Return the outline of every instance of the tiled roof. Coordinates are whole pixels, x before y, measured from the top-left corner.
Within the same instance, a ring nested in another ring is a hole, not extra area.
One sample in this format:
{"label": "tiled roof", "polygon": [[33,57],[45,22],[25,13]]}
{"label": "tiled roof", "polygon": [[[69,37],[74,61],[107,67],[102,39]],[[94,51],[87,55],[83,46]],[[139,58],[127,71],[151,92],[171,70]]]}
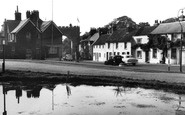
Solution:
{"label": "tiled roof", "polygon": [[135,31],[128,33],[126,29],[119,29],[121,30],[114,31],[112,35],[105,41],[108,42],[113,42],[111,43],[118,42],[130,42],[133,38],[133,37],[136,33],[136,31]]}
{"label": "tiled roof", "polygon": [[138,30],[135,35],[136,36],[147,35],[151,34],[151,32],[158,26],[145,26],[147,27],[143,27],[139,29]]}
{"label": "tiled roof", "polygon": [[99,37],[99,33],[96,33],[92,36],[90,36],[86,39],[80,41],[83,42],[87,42],[92,41],[92,42],[96,41]]}
{"label": "tiled roof", "polygon": [[167,23],[163,23],[161,24],[150,33],[153,34],[165,34],[176,33],[180,33],[181,31],[181,27],[180,23],[181,23],[183,28],[183,32],[185,32],[185,21],[182,22],[178,23],[180,22]]}
{"label": "tiled roof", "polygon": [[114,31],[110,37],[105,41],[107,42],[119,42],[120,40],[126,33],[127,32],[126,29],[122,29]]}
{"label": "tiled roof", "polygon": [[11,20],[7,20],[6,22],[8,31],[11,32],[12,31],[19,25],[20,21]]}
{"label": "tiled roof", "polygon": [[52,21],[43,21],[40,28],[43,33],[52,23],[53,25],[54,26],[55,26],[58,31],[62,34],[63,34],[56,24]]}
{"label": "tiled roof", "polygon": [[104,34],[102,35],[95,41],[93,45],[101,45],[105,44],[106,40],[110,35]]}
{"label": "tiled roof", "polygon": [[19,25],[10,33],[18,33],[29,21],[29,19],[25,19],[25,20],[20,21]]}
{"label": "tiled roof", "polygon": [[99,37],[99,33],[96,33],[88,40],[92,41],[96,41]]}
{"label": "tiled roof", "polygon": [[42,32],[46,30],[48,28],[52,21],[43,21],[43,23],[41,25],[41,30]]}

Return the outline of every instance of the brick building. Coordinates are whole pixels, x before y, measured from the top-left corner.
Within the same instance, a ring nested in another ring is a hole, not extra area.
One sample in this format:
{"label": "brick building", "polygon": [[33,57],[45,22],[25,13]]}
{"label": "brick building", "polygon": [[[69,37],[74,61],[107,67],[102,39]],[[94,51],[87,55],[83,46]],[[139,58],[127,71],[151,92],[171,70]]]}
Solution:
{"label": "brick building", "polygon": [[[24,20],[21,19],[21,14],[18,10],[18,6],[15,12],[15,20],[7,20],[5,19],[1,32],[6,42],[5,50],[6,52],[6,58],[10,58],[31,59],[43,59],[53,57],[61,57],[62,34],[57,25],[52,21],[42,21],[39,17],[39,11],[34,10],[33,12],[27,11],[26,14],[26,19]],[[1,55],[2,57],[2,52]]]}

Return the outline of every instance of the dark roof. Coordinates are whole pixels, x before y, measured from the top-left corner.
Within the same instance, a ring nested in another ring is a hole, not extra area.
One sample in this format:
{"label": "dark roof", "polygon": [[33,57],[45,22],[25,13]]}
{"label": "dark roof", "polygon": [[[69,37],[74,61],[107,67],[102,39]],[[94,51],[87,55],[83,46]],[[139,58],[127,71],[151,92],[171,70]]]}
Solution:
{"label": "dark roof", "polygon": [[133,37],[136,33],[137,31],[136,30],[129,33],[129,31],[128,33],[126,29],[121,29],[113,32],[113,34],[105,41],[108,42],[114,43],[117,42],[130,42],[133,38]]}
{"label": "dark roof", "polygon": [[151,34],[151,32],[158,26],[145,26],[147,27],[142,27],[139,29],[138,30],[135,35],[136,36],[147,35]]}
{"label": "dark roof", "polygon": [[107,40],[110,35],[106,34],[104,34],[102,35],[95,41],[93,45],[104,45],[106,41],[106,38]]}
{"label": "dark roof", "polygon": [[19,25],[20,21],[11,20],[7,20],[5,23],[7,24],[7,29],[10,33],[11,32]]}
{"label": "dark roof", "polygon": [[43,33],[50,25],[52,25],[62,34],[63,34],[56,24],[52,21],[43,21],[41,25],[40,29]]}
{"label": "dark roof", "polygon": [[184,33],[185,31],[185,21],[182,22],[178,23],[180,22],[167,23],[163,23],[161,24],[150,33],[153,34],[165,34],[176,33],[180,33],[181,31],[181,25],[179,24],[182,24],[183,30]]}

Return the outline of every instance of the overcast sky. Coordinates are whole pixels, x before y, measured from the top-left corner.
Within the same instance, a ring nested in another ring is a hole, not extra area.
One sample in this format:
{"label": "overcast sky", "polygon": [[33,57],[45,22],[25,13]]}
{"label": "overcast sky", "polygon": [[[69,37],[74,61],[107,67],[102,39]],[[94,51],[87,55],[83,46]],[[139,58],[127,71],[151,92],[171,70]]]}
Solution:
{"label": "overcast sky", "polygon": [[[157,18],[159,20],[164,20],[171,17],[177,17],[178,12],[180,8],[185,8],[185,0],[53,0],[53,19],[55,23],[59,26],[67,26],[71,23],[73,25],[79,25],[82,33],[87,32],[89,31],[91,27],[102,27],[110,22],[114,19],[125,15],[129,17],[138,24],[140,22],[149,22],[152,26]],[[33,10],[39,10],[40,16],[41,19],[45,21],[46,20],[52,20],[52,0],[0,0],[1,2],[0,12],[1,16],[0,17],[0,21],[1,25],[2,25],[5,18],[8,19],[14,19],[14,15],[16,8],[17,4],[19,8],[19,12],[23,13],[22,14],[22,19],[26,19],[26,11],[28,10],[32,11]],[[77,18],[79,19],[80,23],[78,23]]]}

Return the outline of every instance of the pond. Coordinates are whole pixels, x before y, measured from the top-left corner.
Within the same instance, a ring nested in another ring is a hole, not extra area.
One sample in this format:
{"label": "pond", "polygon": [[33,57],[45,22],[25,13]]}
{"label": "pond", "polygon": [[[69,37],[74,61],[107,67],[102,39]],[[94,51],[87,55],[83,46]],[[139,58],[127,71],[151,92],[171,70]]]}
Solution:
{"label": "pond", "polygon": [[142,114],[151,115],[185,115],[185,95],[181,94],[177,94],[170,92],[165,92],[161,90],[145,89],[139,87],[131,88],[133,87],[113,86],[103,86],[81,85],[75,85],[63,83],[59,84],[42,83],[42,84],[35,83],[9,82],[0,82],[0,114],[5,115],[144,115]]}

